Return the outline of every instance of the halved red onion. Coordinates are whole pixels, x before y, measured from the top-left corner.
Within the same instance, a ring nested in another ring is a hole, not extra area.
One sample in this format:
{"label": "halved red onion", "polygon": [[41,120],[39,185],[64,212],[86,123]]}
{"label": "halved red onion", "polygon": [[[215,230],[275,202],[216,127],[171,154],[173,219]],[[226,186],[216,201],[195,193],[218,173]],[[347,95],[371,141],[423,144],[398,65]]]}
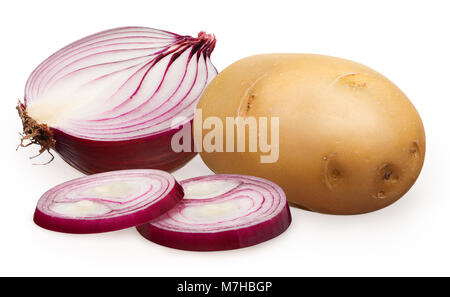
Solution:
{"label": "halved red onion", "polygon": [[234,249],[254,245],[273,238],[279,235],[287,229],[291,221],[290,211],[283,190],[275,184],[262,178],[238,175],[213,175],[194,178],[180,182],[184,189],[185,197],[179,204],[160,217],[149,223],[136,227],[140,234],[151,241],[169,247],[186,250],[201,251],[210,251]]}
{"label": "halved red onion", "polygon": [[[25,103],[17,106],[24,126],[23,140],[27,139],[41,145],[41,153],[47,150],[54,149],[71,165],[85,173],[94,173],[121,169],[150,168],[172,170],[183,165],[194,156],[194,152],[174,152],[171,148],[171,137],[185,125],[192,121],[195,107],[201,92],[217,73],[210,60],[210,55],[215,45],[215,37],[200,31],[197,38],[144,27],[124,27],[105,31],[86,37],[63,48],[48,58],[33,71],[25,86]],[[174,128],[172,122],[174,118],[184,118]]]}
{"label": "halved red onion", "polygon": [[35,223],[44,228],[55,231],[80,234],[104,232],[118,230],[139,225],[149,221],[161,215],[176,205],[183,197],[183,190],[171,174],[160,170],[140,169],[125,170],[96,174],[75,179],[56,186],[45,193],[39,200],[34,216]]}

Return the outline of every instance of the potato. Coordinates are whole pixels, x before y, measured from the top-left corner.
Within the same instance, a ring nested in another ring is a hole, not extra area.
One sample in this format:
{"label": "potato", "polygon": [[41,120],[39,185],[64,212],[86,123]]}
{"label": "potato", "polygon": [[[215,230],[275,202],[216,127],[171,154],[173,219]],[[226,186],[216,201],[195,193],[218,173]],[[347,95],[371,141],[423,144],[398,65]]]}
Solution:
{"label": "potato", "polygon": [[[383,208],[403,196],[415,182],[421,170],[425,154],[425,131],[419,114],[403,92],[385,77],[370,68],[348,60],[320,55],[304,54],[265,54],[245,58],[229,66],[212,81],[201,96],[197,112],[201,110],[203,119],[213,116],[225,121],[225,117],[279,117],[279,154],[277,162],[261,163],[260,156],[268,153],[259,150],[255,152],[212,152],[202,151],[201,156],[208,167],[217,173],[232,173],[252,175],[266,178],[278,184],[284,189],[291,204],[316,212],[335,214],[356,214],[369,212]],[[202,124],[197,116],[194,121],[194,128]],[[249,134],[242,136],[248,141]]]}

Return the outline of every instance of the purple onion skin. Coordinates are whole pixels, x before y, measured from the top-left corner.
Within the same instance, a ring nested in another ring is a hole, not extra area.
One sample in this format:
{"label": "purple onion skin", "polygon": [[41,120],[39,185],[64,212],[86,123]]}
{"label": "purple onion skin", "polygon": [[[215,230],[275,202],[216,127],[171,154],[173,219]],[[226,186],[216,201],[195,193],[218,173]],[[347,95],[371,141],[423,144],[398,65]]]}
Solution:
{"label": "purple onion skin", "polygon": [[52,128],[53,136],[56,142],[55,149],[63,159],[73,167],[86,174],[91,174],[117,170],[130,169],[157,169],[171,172],[183,166],[196,155],[192,143],[191,152],[174,152],[171,148],[171,140],[173,135],[182,128],[174,129],[155,135],[136,139],[120,141],[102,141],[79,138],[65,133],[59,130]]}
{"label": "purple onion skin", "polygon": [[[164,246],[183,250],[196,251],[216,251],[237,249],[252,246],[269,240],[281,234],[288,228],[291,223],[291,214],[287,203],[283,210],[276,216],[271,219],[254,226],[242,229],[211,233],[185,233],[163,230],[150,224],[146,224],[136,227],[138,232],[144,237],[156,243]],[[258,232],[263,229],[265,232]]]}
{"label": "purple onion skin", "polygon": [[76,234],[89,234],[115,231],[140,225],[152,220],[171,209],[179,202],[183,199],[184,194],[182,186],[177,183],[176,182],[174,188],[166,195],[171,196],[172,199],[163,199],[158,201],[149,208],[143,209],[137,212],[112,218],[89,220],[81,220],[57,217],[50,217],[36,208],[33,219],[36,224],[41,227],[52,231]]}

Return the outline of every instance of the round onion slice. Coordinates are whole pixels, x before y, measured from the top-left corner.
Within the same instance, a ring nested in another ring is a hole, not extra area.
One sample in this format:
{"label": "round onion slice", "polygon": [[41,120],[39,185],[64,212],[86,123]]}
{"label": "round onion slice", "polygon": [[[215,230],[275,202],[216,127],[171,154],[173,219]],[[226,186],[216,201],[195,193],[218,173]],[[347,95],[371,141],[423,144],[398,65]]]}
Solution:
{"label": "round onion slice", "polygon": [[24,102],[17,107],[24,126],[22,144],[25,139],[41,145],[41,153],[47,150],[54,149],[71,165],[85,173],[94,173],[122,169],[149,168],[172,170],[183,165],[194,156],[194,152],[174,152],[171,148],[171,139],[174,134],[192,121],[196,104],[204,88],[216,76],[217,71],[211,63],[210,56],[215,44],[215,37],[201,31],[196,38],[144,27],[124,27],[105,31],[86,37],[63,48],[41,63],[31,74],[26,84]]}
{"label": "round onion slice", "polygon": [[151,222],[137,227],[138,232],[150,241],[166,246],[183,250],[206,251],[227,250],[251,246],[276,237],[287,229],[291,221],[290,211],[283,190],[275,184],[262,178],[238,175],[214,175],[189,179],[181,182],[186,196],[180,203],[163,215]]}
{"label": "round onion slice", "polygon": [[125,170],[96,174],[72,180],[59,185],[46,192],[38,202],[34,216],[34,220],[37,225],[50,230],[68,233],[75,233],[79,234],[104,232],[118,230],[143,224],[161,215],[176,205],[183,197],[183,189],[169,173],[159,170],[137,169],[135,170]]}

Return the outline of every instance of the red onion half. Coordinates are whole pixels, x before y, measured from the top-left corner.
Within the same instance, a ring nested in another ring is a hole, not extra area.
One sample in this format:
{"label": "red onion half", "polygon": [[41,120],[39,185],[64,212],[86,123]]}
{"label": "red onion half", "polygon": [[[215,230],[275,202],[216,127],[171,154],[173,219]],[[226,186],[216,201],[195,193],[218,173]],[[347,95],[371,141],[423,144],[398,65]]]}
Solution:
{"label": "red onion half", "polygon": [[[94,173],[121,169],[150,168],[172,170],[183,165],[194,156],[194,152],[174,152],[171,148],[171,139],[174,134],[192,121],[195,107],[199,96],[210,80],[218,73],[209,59],[215,45],[215,37],[201,31],[196,38],[144,27],[124,27],[105,31],[86,37],[63,48],[41,63],[31,74],[25,88],[24,104],[19,104],[18,109],[24,128],[22,144],[25,139],[42,146],[40,153],[54,149],[67,162],[84,173]],[[184,118],[175,127],[171,121],[175,118]]]}
{"label": "red onion half", "polygon": [[44,228],[55,231],[81,234],[107,232],[136,226],[147,222],[161,215],[176,205],[183,197],[183,189],[169,173],[159,170],[137,169],[135,170],[125,170],[96,174],[72,180],[59,185],[46,192],[39,200],[34,216],[35,223]]}
{"label": "red onion half", "polygon": [[137,227],[138,232],[150,241],[166,246],[183,250],[208,251],[235,249],[254,245],[273,238],[279,235],[287,229],[291,221],[290,211],[284,193],[280,187],[269,181],[261,178],[238,175],[213,175],[189,179],[179,183],[184,187],[185,197],[180,203],[163,215],[151,222]]}

